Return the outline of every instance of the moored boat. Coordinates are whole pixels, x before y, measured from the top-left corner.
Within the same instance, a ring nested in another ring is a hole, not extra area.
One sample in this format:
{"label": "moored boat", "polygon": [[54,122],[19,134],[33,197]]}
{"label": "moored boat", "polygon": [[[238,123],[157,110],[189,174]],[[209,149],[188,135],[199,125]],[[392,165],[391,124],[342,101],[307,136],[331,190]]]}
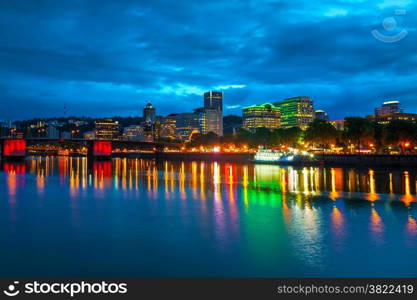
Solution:
{"label": "moored boat", "polygon": [[286,152],[282,151],[277,151],[270,149],[265,149],[261,148],[256,152],[254,157],[252,161],[255,163],[280,164],[315,164],[319,163],[319,162],[314,155],[305,151],[301,152],[295,149]]}

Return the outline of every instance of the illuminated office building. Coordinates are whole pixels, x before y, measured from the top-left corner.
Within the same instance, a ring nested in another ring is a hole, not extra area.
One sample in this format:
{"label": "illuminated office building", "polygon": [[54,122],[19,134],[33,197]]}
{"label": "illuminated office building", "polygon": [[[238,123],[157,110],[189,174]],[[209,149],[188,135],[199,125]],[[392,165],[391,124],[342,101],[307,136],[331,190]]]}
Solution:
{"label": "illuminated office building", "polygon": [[95,135],[96,139],[101,140],[113,140],[118,138],[119,134],[119,125],[117,121],[113,121],[112,119],[101,119],[103,120],[99,120],[95,121]]}
{"label": "illuminated office building", "polygon": [[394,120],[413,121],[417,121],[417,114],[409,113],[387,113],[389,114],[377,115],[373,115],[367,116],[368,119],[376,122],[383,125],[389,124],[390,122]]}
{"label": "illuminated office building", "polygon": [[279,108],[274,105],[269,103],[264,103],[266,104],[254,105],[243,108],[242,112],[243,116],[243,128],[250,131],[255,132],[257,128],[261,128],[263,127],[272,130],[280,127],[281,123],[281,116]]}
{"label": "illuminated office building", "polygon": [[284,99],[282,102],[277,102],[273,104],[281,110],[281,126],[284,128],[298,127],[305,130],[309,124],[313,121],[315,117],[315,113],[314,109],[313,102],[310,97],[300,96],[301,97],[296,97]]}
{"label": "illuminated office building", "polygon": [[195,113],[183,113],[170,116],[174,119],[176,124],[176,128],[175,133],[177,137],[184,141],[189,141],[194,133],[200,133],[200,118],[199,114]]}
{"label": "illuminated office building", "polygon": [[204,106],[203,111],[199,113],[200,117],[201,131],[204,135],[210,132],[216,133],[219,137],[223,135],[223,115],[222,111],[223,103],[223,93],[221,92],[212,91],[204,93]]}
{"label": "illuminated office building", "polygon": [[176,121],[174,117],[170,115],[161,119],[160,130],[160,137],[165,138],[171,139],[175,139],[177,138],[176,133]]}
{"label": "illuminated office building", "polygon": [[402,107],[400,106],[400,102],[398,101],[385,101],[387,102],[383,102],[382,106],[377,108],[375,108],[375,115],[378,116],[396,113],[402,113],[403,111]]}
{"label": "illuminated office building", "polygon": [[155,107],[153,107],[151,103],[147,103],[147,104],[143,110],[143,118],[146,124],[147,123],[151,123],[155,121],[156,117],[156,112]]}
{"label": "illuminated office building", "polygon": [[138,125],[130,125],[132,126],[125,127],[123,131],[123,138],[124,140],[133,141],[139,141],[144,139],[145,138],[144,129],[142,126]]}

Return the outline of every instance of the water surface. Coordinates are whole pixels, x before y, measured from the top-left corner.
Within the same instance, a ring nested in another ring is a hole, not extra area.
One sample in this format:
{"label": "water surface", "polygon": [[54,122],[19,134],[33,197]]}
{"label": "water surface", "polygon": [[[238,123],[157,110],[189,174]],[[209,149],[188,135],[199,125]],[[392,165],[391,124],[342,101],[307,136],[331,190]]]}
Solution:
{"label": "water surface", "polygon": [[4,163],[0,175],[1,200],[0,205],[0,276],[76,276],[219,277],[365,277],[369,276],[388,277],[417,276],[417,210],[416,201],[417,169],[403,169],[297,168],[262,165],[228,164],[201,162],[157,162],[150,160],[121,159],[105,162],[89,162],[84,158],[35,158],[19,163]]}

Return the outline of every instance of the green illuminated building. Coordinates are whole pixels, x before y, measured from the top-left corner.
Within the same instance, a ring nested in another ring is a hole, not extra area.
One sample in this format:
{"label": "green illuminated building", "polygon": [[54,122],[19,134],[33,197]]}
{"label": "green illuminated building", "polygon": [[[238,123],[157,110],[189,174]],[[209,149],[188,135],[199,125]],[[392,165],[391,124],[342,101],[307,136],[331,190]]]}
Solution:
{"label": "green illuminated building", "polygon": [[278,107],[281,112],[281,125],[283,128],[298,127],[304,130],[307,128],[308,124],[312,122],[315,117],[315,113],[314,109],[313,102],[310,97],[300,96],[301,97],[296,97],[284,99],[282,102],[277,102],[273,104]]}
{"label": "green illuminated building", "polygon": [[258,128],[263,127],[272,130],[280,127],[281,122],[280,119],[280,112],[278,108],[274,105],[270,103],[266,103],[264,104],[254,105],[247,107],[243,108],[242,112],[243,114],[243,128],[250,131],[254,132]]}

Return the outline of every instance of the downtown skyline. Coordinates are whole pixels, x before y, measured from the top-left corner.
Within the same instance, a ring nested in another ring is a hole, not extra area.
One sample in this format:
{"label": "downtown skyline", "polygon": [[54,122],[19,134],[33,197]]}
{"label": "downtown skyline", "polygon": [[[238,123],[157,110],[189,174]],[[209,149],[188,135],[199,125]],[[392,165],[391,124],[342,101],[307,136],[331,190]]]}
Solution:
{"label": "downtown skyline", "polygon": [[[144,104],[150,100],[157,108],[160,115],[190,111],[206,90],[220,90],[225,92],[223,115],[240,115],[243,107],[258,103],[275,102],[285,98],[302,95],[311,96],[317,108],[327,111],[333,120],[352,115],[368,115],[383,101],[397,99],[411,112],[417,111],[415,82],[416,46],[414,35],[416,20],[412,16],[416,6],[412,1],[369,1],[358,4],[340,0],[315,3],[308,2],[270,1],[263,3],[233,1],[229,2],[191,3],[182,0],[175,4],[164,1],[105,1],[67,2],[41,1],[35,5],[30,2],[0,4],[3,24],[0,30],[3,42],[0,51],[2,84],[0,88],[0,106],[9,108],[1,113],[0,120],[16,120],[64,116],[64,105],[68,115],[97,117],[137,115]],[[400,29],[405,27],[409,34],[402,40],[395,43],[384,43],[372,37],[371,30],[376,29],[384,32],[380,22],[393,15]],[[399,8],[406,10],[406,16],[394,16],[393,11]]]}

